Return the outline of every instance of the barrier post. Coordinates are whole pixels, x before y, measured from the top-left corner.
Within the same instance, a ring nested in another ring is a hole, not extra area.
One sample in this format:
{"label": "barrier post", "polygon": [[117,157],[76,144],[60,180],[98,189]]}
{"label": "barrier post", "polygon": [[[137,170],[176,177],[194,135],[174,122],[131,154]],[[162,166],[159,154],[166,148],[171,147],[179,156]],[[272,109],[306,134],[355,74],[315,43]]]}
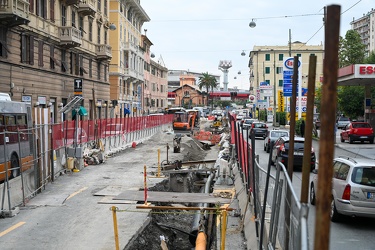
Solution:
{"label": "barrier post", "polygon": [[115,242],[116,250],[119,250],[119,240],[118,233],[117,216],[116,214],[117,208],[118,207],[112,206],[111,209],[113,216],[114,230]]}

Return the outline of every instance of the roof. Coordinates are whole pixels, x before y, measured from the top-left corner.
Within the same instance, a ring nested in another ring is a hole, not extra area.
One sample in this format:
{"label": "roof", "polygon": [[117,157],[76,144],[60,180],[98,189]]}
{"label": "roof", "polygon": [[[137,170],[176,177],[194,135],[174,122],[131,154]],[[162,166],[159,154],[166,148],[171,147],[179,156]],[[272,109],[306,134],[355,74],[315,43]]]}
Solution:
{"label": "roof", "polygon": [[338,71],[338,85],[341,86],[362,86],[375,84],[375,64],[354,64],[346,67],[340,68]]}

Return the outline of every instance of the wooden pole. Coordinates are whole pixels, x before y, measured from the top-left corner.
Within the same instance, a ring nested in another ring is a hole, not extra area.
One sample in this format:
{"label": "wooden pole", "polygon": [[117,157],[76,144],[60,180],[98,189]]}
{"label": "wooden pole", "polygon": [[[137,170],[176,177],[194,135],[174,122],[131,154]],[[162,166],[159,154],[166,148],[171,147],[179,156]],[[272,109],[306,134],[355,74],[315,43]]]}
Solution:
{"label": "wooden pole", "polygon": [[307,103],[307,107],[305,127],[305,136],[304,153],[302,175],[301,202],[302,203],[308,203],[309,184],[309,180],[311,164],[311,156],[312,140],[313,118],[314,101],[315,91],[316,67],[316,63],[317,57],[314,55],[310,55],[309,62],[308,82]]}
{"label": "wooden pole", "polygon": [[316,198],[315,240],[314,243],[314,249],[319,250],[329,250],[330,228],[330,216],[332,196],[332,186],[333,166],[335,118],[337,101],[337,85],[338,63],[339,34],[340,28],[340,19],[341,7],[338,5],[331,5],[327,7],[327,13],[325,27],[325,56],[323,64],[323,76],[324,82],[322,86],[322,96],[321,105],[322,109],[320,114],[321,122],[320,147],[319,150],[319,166],[318,178]]}

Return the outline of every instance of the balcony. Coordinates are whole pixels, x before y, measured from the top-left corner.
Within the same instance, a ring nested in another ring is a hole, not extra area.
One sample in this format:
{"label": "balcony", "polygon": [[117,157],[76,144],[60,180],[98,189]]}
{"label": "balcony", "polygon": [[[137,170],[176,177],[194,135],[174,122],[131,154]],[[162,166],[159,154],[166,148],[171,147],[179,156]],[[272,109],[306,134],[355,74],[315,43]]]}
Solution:
{"label": "balcony", "polygon": [[79,2],[78,7],[78,13],[84,16],[88,16],[89,15],[94,16],[96,12],[95,3],[95,1],[93,0],[86,0]]}
{"label": "balcony", "polygon": [[12,27],[17,26],[22,24],[26,24],[30,22],[29,17],[29,4],[28,0],[1,0],[0,3],[0,23],[4,24],[5,26]]}
{"label": "balcony", "polygon": [[59,27],[59,33],[60,41],[60,45],[70,48],[73,47],[77,47],[81,45],[82,43],[82,32],[78,29],[74,27],[73,27],[61,26],[63,27]]}
{"label": "balcony", "polygon": [[97,59],[101,59],[108,60],[112,58],[112,50],[111,46],[104,44],[100,45],[97,45],[96,49]]}
{"label": "balcony", "polygon": [[125,48],[123,49],[128,50],[135,52],[137,52],[137,47],[134,43],[130,42],[125,42]]}
{"label": "balcony", "polygon": [[80,0],[66,0],[62,2],[66,2],[64,3],[69,6],[72,5],[78,5],[80,2]]}

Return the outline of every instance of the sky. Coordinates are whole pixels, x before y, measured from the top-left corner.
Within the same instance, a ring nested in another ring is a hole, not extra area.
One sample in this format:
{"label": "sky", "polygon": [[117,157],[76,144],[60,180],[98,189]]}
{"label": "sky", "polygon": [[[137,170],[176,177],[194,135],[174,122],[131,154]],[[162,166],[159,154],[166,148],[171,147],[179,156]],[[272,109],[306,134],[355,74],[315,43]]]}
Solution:
{"label": "sky", "polygon": [[[220,76],[220,84],[223,88],[223,72],[218,69],[219,61],[228,60],[233,62],[228,74],[229,88],[249,89],[249,71],[248,66],[249,54],[255,46],[287,46],[289,38],[289,28],[291,32],[291,42],[298,41],[313,45],[319,45],[324,43],[324,32],[323,21],[324,7],[335,4],[341,6],[340,29],[340,35],[345,36],[346,31],[351,28],[350,23],[353,19],[358,19],[375,7],[375,0],[338,0],[334,2],[319,0],[291,0],[287,1],[273,0],[235,0],[231,1],[215,0],[141,0],[141,5],[151,20],[143,25],[142,35],[147,30],[146,34],[153,44],[150,51],[155,54],[155,61],[163,61],[166,67],[171,70],[184,70],[201,73],[205,72]],[[256,22],[256,27],[250,29],[249,24],[252,20]],[[241,57],[243,51],[247,54]]]}

